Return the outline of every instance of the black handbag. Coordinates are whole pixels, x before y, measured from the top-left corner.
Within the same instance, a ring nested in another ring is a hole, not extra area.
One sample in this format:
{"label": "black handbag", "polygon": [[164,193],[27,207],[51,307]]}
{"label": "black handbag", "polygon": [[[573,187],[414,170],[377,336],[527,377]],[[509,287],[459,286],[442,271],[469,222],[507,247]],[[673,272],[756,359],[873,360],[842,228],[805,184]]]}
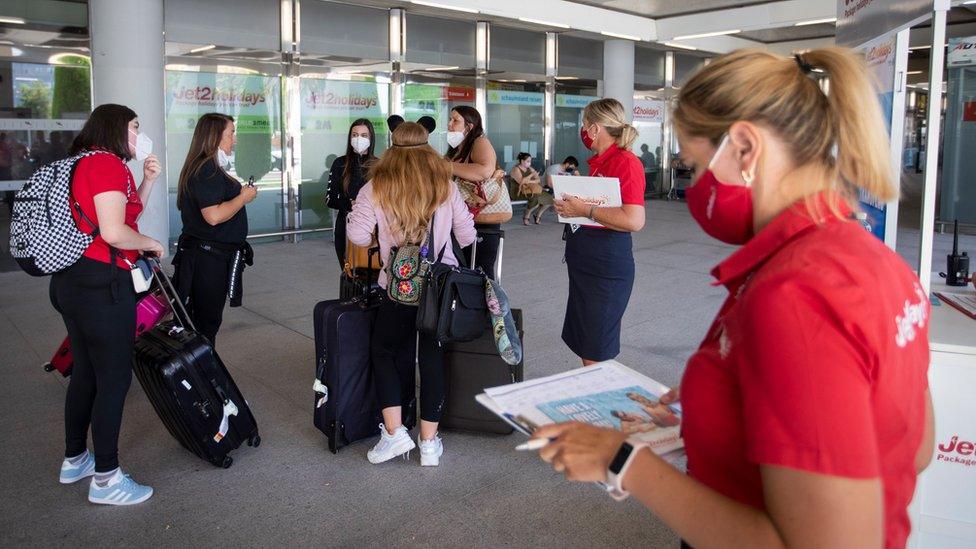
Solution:
{"label": "black handbag", "polygon": [[[426,273],[419,304],[416,326],[419,332],[433,336],[439,344],[471,341],[481,336],[490,323],[485,296],[485,288],[486,276],[481,270],[443,264],[442,259],[447,245],[446,243],[439,253],[436,261]],[[463,255],[457,242],[452,233],[451,240],[455,256],[460,261]],[[432,235],[430,242],[434,242]]]}

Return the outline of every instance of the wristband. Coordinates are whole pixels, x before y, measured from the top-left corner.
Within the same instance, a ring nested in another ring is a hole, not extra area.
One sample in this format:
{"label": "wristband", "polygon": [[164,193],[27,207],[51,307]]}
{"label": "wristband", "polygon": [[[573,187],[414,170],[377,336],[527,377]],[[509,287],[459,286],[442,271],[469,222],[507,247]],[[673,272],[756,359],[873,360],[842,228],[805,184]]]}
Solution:
{"label": "wristband", "polygon": [[619,501],[625,500],[629,496],[629,492],[625,491],[622,486],[624,476],[640,450],[644,448],[650,448],[647,443],[637,441],[633,439],[628,439],[621,446],[608,468],[606,488],[610,496]]}
{"label": "wristband", "polygon": [[591,205],[588,216],[588,218],[594,221],[596,221],[594,217],[597,206],[593,205]]}

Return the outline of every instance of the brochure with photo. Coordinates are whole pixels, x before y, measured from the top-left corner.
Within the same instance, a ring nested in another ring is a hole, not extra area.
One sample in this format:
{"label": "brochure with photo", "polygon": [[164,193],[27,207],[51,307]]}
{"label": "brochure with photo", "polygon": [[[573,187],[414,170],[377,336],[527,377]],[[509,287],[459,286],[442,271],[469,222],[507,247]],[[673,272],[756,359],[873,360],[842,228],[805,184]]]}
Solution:
{"label": "brochure with photo", "polygon": [[680,437],[681,405],[663,405],[659,399],[669,388],[615,361],[608,361],[543,378],[488,389],[476,399],[521,432],[528,434],[541,425],[571,421],[580,421],[596,426],[617,429],[649,444],[655,452],[670,459],[680,457],[683,443]]}

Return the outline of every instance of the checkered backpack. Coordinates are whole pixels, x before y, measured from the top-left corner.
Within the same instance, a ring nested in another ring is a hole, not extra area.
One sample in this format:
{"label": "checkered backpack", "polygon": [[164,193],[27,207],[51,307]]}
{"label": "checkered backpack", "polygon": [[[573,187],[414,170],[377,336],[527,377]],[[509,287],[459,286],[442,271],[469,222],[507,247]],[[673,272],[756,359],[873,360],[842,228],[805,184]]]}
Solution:
{"label": "checkered backpack", "polygon": [[[96,225],[85,216],[71,192],[71,185],[75,169],[80,160],[94,154],[110,154],[103,151],[88,151],[78,155],[54,162],[38,169],[14,198],[11,222],[10,248],[11,254],[23,270],[33,276],[44,276],[53,274],[69,267],[79,260],[99,232]],[[87,224],[96,228],[91,234],[80,231],[72,215],[72,207],[77,210]]]}

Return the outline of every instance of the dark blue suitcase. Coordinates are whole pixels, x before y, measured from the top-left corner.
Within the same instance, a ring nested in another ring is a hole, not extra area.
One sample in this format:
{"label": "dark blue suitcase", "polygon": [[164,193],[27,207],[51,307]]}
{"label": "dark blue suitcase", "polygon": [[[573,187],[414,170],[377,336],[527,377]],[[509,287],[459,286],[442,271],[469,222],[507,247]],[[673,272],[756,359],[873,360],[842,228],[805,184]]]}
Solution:
{"label": "dark blue suitcase", "polygon": [[[379,435],[378,425],[383,421],[376,397],[370,355],[370,338],[382,290],[375,287],[369,295],[357,297],[349,301],[329,300],[316,304],[313,314],[316,360],[316,374],[313,415],[314,425],[327,436],[330,452],[337,453],[338,449],[363,439]],[[415,423],[415,391],[410,395],[404,395],[408,405],[404,407],[404,424],[410,430]]]}

